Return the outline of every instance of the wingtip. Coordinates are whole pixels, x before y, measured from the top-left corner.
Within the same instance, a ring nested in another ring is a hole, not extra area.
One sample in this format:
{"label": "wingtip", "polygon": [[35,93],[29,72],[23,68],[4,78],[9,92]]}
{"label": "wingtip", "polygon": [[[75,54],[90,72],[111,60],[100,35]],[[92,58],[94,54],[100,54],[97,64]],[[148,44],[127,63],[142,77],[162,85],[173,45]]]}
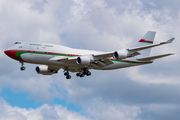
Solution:
{"label": "wingtip", "polygon": [[167,56],[174,55],[176,53],[168,53]]}
{"label": "wingtip", "polygon": [[170,39],[165,43],[172,43],[173,42],[175,38],[174,37]]}

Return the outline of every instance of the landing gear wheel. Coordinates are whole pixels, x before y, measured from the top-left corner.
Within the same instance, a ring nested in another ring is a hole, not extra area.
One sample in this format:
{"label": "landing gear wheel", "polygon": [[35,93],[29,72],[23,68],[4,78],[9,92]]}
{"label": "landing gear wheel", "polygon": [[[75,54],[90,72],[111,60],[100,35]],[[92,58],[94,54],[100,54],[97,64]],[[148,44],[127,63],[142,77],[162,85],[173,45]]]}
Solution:
{"label": "landing gear wheel", "polygon": [[58,71],[56,70],[50,70],[51,73],[58,73]]}
{"label": "landing gear wheel", "polygon": [[80,73],[77,73],[76,76],[79,77],[80,75]]}
{"label": "landing gear wheel", "polygon": [[67,74],[66,79],[71,79],[71,77],[72,76],[68,75]]}
{"label": "landing gear wheel", "polygon": [[67,76],[70,74],[67,72],[65,72],[64,75]]}
{"label": "landing gear wheel", "polygon": [[91,72],[89,71],[87,71],[86,75],[89,76],[91,75]]}
{"label": "landing gear wheel", "polygon": [[67,72],[64,72],[65,77],[66,75],[66,79],[71,79],[71,76],[70,76],[68,71],[66,71]]}
{"label": "landing gear wheel", "polygon": [[84,77],[84,74],[80,74],[80,77]]}
{"label": "landing gear wheel", "polygon": [[20,69],[22,70],[20,71],[24,71],[26,69],[23,65]]}

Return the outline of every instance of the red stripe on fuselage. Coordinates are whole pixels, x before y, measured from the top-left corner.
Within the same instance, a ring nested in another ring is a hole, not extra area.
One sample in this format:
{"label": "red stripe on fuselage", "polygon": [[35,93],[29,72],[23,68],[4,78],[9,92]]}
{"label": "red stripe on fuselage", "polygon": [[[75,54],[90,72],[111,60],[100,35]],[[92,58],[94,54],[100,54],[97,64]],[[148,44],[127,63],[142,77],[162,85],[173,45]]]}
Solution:
{"label": "red stripe on fuselage", "polygon": [[56,55],[63,55],[74,56],[78,56],[80,55],[70,54],[57,53],[49,52],[37,51],[23,50],[7,50],[3,52],[5,53],[5,54],[11,58],[19,61],[23,61],[23,60],[17,57],[16,54],[18,52],[23,52],[27,53],[25,52],[30,53],[42,53],[51,55],[55,54]]}
{"label": "red stripe on fuselage", "polygon": [[16,55],[17,52],[20,52],[16,50],[7,50],[3,52],[5,53],[5,54],[11,58],[17,60],[18,61],[22,61],[22,59],[18,58]]}

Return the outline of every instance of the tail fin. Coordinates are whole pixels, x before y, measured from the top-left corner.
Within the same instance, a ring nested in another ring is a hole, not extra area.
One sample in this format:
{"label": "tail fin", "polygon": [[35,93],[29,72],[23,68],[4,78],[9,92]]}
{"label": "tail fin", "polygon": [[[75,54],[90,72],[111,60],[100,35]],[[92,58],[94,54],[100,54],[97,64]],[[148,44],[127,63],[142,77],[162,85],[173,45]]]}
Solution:
{"label": "tail fin", "polygon": [[[139,42],[134,45],[133,47],[145,46],[146,45],[153,44],[153,43],[155,36],[156,32],[152,31],[148,31],[139,41]],[[139,51],[139,52],[141,55],[142,56],[149,56],[151,49],[150,47],[149,49],[147,49]]]}

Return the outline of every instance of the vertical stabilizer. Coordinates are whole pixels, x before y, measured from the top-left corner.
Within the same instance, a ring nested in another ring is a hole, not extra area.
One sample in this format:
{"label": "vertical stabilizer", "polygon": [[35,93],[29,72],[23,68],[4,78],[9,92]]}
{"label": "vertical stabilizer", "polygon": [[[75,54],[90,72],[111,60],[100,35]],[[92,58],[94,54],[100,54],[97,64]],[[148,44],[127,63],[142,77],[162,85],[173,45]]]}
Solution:
{"label": "vertical stabilizer", "polygon": [[[156,32],[152,31],[148,31],[138,42],[139,43],[137,43],[132,47],[136,47],[143,46],[153,44]],[[150,47],[149,49],[147,49],[139,51],[139,52],[141,55],[142,56],[149,56],[151,49]]]}

